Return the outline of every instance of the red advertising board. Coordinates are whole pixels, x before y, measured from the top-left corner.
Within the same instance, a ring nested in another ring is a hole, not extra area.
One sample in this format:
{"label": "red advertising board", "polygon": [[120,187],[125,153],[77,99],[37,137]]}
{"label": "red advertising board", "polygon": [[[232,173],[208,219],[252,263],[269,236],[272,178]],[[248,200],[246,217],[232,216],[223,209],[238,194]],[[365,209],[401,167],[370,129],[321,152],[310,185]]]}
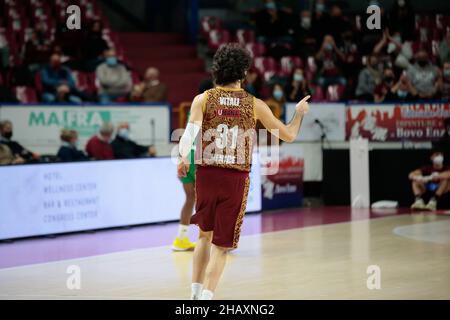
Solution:
{"label": "red advertising board", "polygon": [[346,111],[346,139],[362,137],[374,141],[430,141],[439,139],[444,134],[444,126],[443,122],[445,118],[450,117],[450,104],[446,103],[419,103],[417,104],[387,105],[353,105],[348,107]]}

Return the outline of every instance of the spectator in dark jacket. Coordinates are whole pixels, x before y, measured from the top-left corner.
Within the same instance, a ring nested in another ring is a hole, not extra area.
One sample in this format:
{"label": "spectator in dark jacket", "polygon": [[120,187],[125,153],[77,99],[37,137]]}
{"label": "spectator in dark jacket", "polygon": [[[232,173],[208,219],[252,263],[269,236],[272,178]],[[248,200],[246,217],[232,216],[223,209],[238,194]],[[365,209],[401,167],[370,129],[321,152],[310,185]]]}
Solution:
{"label": "spectator in dark jacket", "polygon": [[32,32],[30,38],[25,44],[24,59],[24,63],[28,66],[31,71],[36,71],[43,65],[47,62],[48,56],[50,53],[51,42],[48,37],[46,31],[46,25],[40,22]]}
{"label": "spectator in dark jacket", "polygon": [[3,77],[0,76],[0,102],[18,103],[19,101],[16,96],[12,91],[12,89],[8,86],[4,84]]}
{"label": "spectator in dark jacket", "polygon": [[42,100],[47,103],[62,102],[78,104],[82,102],[78,96],[79,92],[76,88],[74,79],[71,70],[61,65],[61,57],[58,53],[51,54],[50,63],[41,72],[42,83],[44,88],[44,91],[42,95]]}
{"label": "spectator in dark jacket", "polygon": [[77,149],[78,133],[74,130],[62,129],[60,137],[62,144],[58,151],[57,155],[58,159],[64,162],[70,162],[88,160],[88,158],[83,151]]}
{"label": "spectator in dark jacket", "polygon": [[119,124],[116,136],[114,140],[111,144],[113,149],[114,155],[116,159],[130,159],[135,158],[146,157],[152,155],[154,151],[151,146],[143,146],[138,144],[130,139],[130,127],[129,123],[125,122],[120,124]]}
{"label": "spectator in dark jacket", "polygon": [[37,160],[41,157],[39,155],[28,150],[19,143],[15,141],[11,140],[13,133],[13,127],[12,123],[8,120],[0,121],[0,143],[9,147],[14,158],[22,162],[32,162]]}
{"label": "spectator in dark jacket", "polygon": [[103,58],[103,54],[109,47],[107,42],[103,37],[103,29],[101,21],[95,20],[92,25],[85,37],[84,44],[84,52],[85,70],[91,72],[95,71],[98,65],[102,62]]}

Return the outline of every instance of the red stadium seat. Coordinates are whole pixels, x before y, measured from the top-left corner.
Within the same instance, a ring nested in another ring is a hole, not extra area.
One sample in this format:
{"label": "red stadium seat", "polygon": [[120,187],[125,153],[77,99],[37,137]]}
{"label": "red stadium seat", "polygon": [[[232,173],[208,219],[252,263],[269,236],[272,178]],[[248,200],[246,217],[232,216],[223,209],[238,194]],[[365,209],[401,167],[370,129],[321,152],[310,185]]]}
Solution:
{"label": "red stadium seat", "polygon": [[131,72],[131,76],[133,84],[134,85],[139,84],[141,81],[141,79],[138,72],[134,70],[132,71]]}
{"label": "red stadium seat", "polygon": [[37,103],[38,101],[36,92],[34,88],[22,86],[14,87],[14,91],[17,98],[21,103],[26,103],[30,104],[33,103]]}
{"label": "red stadium seat", "polygon": [[255,34],[253,30],[241,29],[240,29],[236,31],[236,38],[239,43],[243,45],[247,44],[248,43],[254,43],[255,41]]}
{"label": "red stadium seat", "polygon": [[310,85],[310,86],[312,93],[311,101],[314,102],[321,102],[325,100],[325,99],[322,87],[317,85]]}
{"label": "red stadium seat", "polygon": [[214,51],[218,49],[221,45],[229,42],[230,40],[230,34],[227,30],[214,29],[209,32],[208,45],[209,48]]}
{"label": "red stadium seat", "polygon": [[286,56],[281,58],[280,63],[280,74],[283,76],[291,76],[295,68],[303,68],[303,63],[300,57],[296,56]]}
{"label": "red stadium seat", "polygon": [[85,91],[89,89],[88,78],[87,74],[82,72],[74,71],[73,70],[72,74],[74,78],[76,86],[80,91]]}
{"label": "red stadium seat", "polygon": [[345,86],[341,85],[331,85],[327,87],[326,96],[326,100],[330,102],[334,102],[341,101],[345,90]]}
{"label": "red stadium seat", "polygon": [[43,85],[42,81],[41,74],[40,72],[36,72],[35,77],[35,86],[36,90],[38,93],[42,93],[43,91]]}
{"label": "red stadium seat", "polygon": [[277,69],[277,64],[274,58],[270,57],[256,57],[254,60],[254,66],[257,71],[261,74],[267,71],[271,71],[276,72],[278,68]]}
{"label": "red stadium seat", "polygon": [[211,31],[215,29],[218,30],[222,29],[222,22],[220,18],[212,16],[204,16],[201,21],[201,32],[204,36],[208,36]]}
{"label": "red stadium seat", "polygon": [[266,52],[266,48],[263,44],[259,43],[249,43],[246,45],[246,49],[249,50],[253,57],[258,57],[263,56]]}

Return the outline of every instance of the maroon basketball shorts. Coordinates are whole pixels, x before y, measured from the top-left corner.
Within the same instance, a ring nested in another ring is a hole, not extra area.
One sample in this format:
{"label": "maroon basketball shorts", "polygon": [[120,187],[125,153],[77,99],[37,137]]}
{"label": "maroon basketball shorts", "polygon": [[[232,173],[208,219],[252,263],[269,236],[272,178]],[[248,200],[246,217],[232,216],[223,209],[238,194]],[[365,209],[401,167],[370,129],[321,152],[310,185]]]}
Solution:
{"label": "maroon basketball shorts", "polygon": [[191,224],[197,224],[202,231],[207,232],[213,231],[213,236],[212,243],[217,246],[228,248],[237,248],[246,207],[249,188],[249,173],[232,169],[228,169],[209,166],[197,166],[195,183],[196,193],[196,212],[191,219]]}

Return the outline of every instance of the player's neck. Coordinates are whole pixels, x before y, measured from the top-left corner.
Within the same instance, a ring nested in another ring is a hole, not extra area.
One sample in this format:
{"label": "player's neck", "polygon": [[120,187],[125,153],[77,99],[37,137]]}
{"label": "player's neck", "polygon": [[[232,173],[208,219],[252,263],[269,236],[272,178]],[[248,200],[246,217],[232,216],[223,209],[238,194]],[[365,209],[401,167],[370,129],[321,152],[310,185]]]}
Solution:
{"label": "player's neck", "polygon": [[225,85],[220,86],[220,87],[232,89],[241,89],[241,82],[239,81]]}

